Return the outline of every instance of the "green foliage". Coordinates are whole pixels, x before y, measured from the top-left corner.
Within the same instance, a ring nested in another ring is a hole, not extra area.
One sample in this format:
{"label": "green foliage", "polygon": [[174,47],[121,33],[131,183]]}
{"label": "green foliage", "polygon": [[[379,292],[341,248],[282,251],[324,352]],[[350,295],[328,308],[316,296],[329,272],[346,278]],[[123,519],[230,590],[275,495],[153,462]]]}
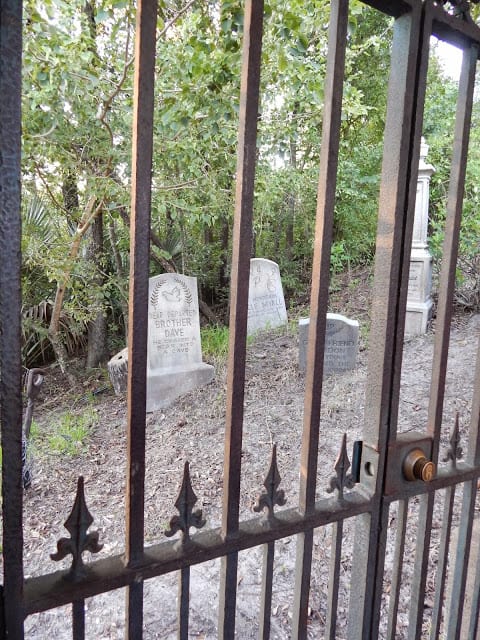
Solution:
{"label": "green foliage", "polygon": [[69,456],[75,456],[86,451],[89,438],[97,417],[96,411],[92,408],[88,408],[80,414],[65,413],[52,425],[47,436],[47,444],[50,450],[56,453]]}
{"label": "green foliage", "polygon": [[[84,328],[101,310],[110,314],[110,327],[124,326],[117,320],[126,307],[128,284],[129,231],[125,222],[130,204],[130,157],[132,108],[134,3],[126,0],[97,0],[90,16],[81,2],[27,0],[25,4],[24,65],[24,284],[25,307],[34,309],[54,296],[57,283],[69,272],[64,310],[76,325]],[[166,260],[178,270],[198,277],[202,299],[217,308],[227,306],[236,166],[241,54],[244,3],[239,0],[216,0],[194,3],[184,11],[177,0],[166,0],[159,5],[155,85],[154,148],[152,182],[152,228],[161,242],[152,249],[151,275],[163,270],[158,261]],[[320,0],[270,0],[266,1],[258,135],[258,157],[254,202],[254,254],[278,261],[287,297],[304,298],[311,280],[330,3]],[[370,262],[374,253],[379,183],[393,19],[357,0],[350,1],[340,152],[331,261],[332,273]],[[457,89],[442,76],[439,66],[432,57],[424,133],[431,148],[431,160],[438,170],[432,181],[432,248],[439,256],[448,178],[447,149],[451,148],[452,103]],[[74,261],[69,250],[91,194],[102,207],[106,248],[102,260],[90,260],[88,233]],[[474,186],[480,175],[480,160],[470,163],[460,256],[475,259],[478,199]],[[38,335],[26,349],[37,349],[47,330],[30,313],[26,323],[35,324]]]}
{"label": "green foliage", "polygon": [[229,338],[229,329],[225,326],[209,326],[201,328],[202,353],[206,359],[221,360],[225,360],[228,354]]}

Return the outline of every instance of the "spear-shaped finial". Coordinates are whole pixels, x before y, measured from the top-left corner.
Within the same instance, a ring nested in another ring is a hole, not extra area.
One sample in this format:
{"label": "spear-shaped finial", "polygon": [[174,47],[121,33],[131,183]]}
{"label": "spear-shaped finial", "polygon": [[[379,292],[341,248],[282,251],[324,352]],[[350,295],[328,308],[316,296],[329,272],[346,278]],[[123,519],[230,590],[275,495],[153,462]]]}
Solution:
{"label": "spear-shaped finial", "polygon": [[84,477],[80,476],[77,483],[77,491],[74,505],[70,514],[64,525],[71,536],[70,538],[61,538],[57,543],[57,553],[49,555],[53,561],[58,561],[71,554],[73,558],[72,564],[67,577],[72,580],[76,581],[82,578],[86,575],[86,569],[83,562],[82,553],[87,550],[93,553],[97,553],[102,549],[103,545],[98,543],[99,535],[98,531],[87,533],[88,529],[94,521],[87,507],[84,492]]}
{"label": "spear-shaped finial", "polygon": [[170,528],[164,532],[167,537],[173,536],[178,531],[182,531],[181,545],[185,546],[191,542],[189,531],[190,527],[194,526],[198,529],[202,528],[206,522],[202,517],[202,510],[198,509],[194,511],[193,508],[197,502],[197,497],[193,490],[191,483],[189,469],[189,462],[186,461],[184,467],[183,481],[176,501],[175,506],[179,512],[179,516],[173,516],[170,521]]}
{"label": "spear-shaped finial", "polygon": [[348,457],[346,443],[346,434],[344,434],[342,440],[341,448],[335,463],[334,468],[336,475],[331,477],[329,486],[326,492],[331,493],[336,490],[338,491],[338,499],[342,501],[345,488],[352,488],[355,483],[351,475],[346,475],[351,465]]}
{"label": "spear-shaped finial", "polygon": [[463,450],[460,444],[459,416],[458,411],[456,414],[455,423],[450,440],[450,446],[446,453],[443,461],[446,462],[450,461],[452,467],[455,468],[457,463],[458,459],[462,458],[463,454]]}
{"label": "spear-shaped finial", "polygon": [[259,512],[266,508],[267,510],[265,517],[268,521],[274,519],[274,509],[275,505],[283,506],[286,502],[284,491],[278,489],[281,482],[281,477],[278,471],[276,449],[276,444],[273,444],[271,460],[269,470],[264,481],[265,492],[258,495],[257,500],[253,508],[255,512]]}

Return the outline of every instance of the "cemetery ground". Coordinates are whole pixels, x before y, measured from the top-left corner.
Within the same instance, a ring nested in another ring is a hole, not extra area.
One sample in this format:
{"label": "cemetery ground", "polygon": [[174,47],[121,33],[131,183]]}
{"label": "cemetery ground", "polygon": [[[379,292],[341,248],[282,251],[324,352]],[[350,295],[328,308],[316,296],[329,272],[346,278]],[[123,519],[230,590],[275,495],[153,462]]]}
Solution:
{"label": "cemetery ground", "polygon": [[[27,577],[68,567],[68,558],[56,564],[50,559],[59,538],[68,535],[62,526],[72,508],[78,475],[84,475],[86,500],[94,521],[91,530],[99,530],[103,549],[92,558],[86,551],[85,561],[123,552],[124,532],[124,496],[126,461],[126,399],[114,395],[104,371],[84,372],[76,361],[82,392],[72,392],[56,366],[48,367],[42,394],[34,409],[33,483],[25,493],[25,563]],[[223,356],[213,357],[204,354],[204,360],[215,366],[215,380],[208,385],[182,397],[170,407],[147,414],[147,439],[145,527],[147,545],[163,540],[171,517],[177,513],[174,504],[181,484],[184,462],[189,459],[193,487],[209,528],[220,525],[224,444],[226,362]],[[284,509],[298,505],[298,479],[305,379],[298,371],[297,319],[308,314],[303,307],[289,310],[290,324],[285,328],[259,334],[248,346],[246,376],[244,432],[242,462],[241,519],[257,517],[252,508],[268,469],[273,442],[277,444],[278,465],[287,502]],[[353,283],[347,282],[331,295],[331,310],[360,320],[361,343],[355,370],[325,378],[323,391],[317,495],[325,496],[343,434],[347,433],[348,451],[361,435],[365,404],[365,387],[368,343],[369,276],[366,272]],[[466,430],[469,424],[476,350],[480,328],[480,315],[457,312],[452,327],[443,423],[442,458],[448,445],[449,432],[459,414],[463,449],[467,448]],[[426,421],[435,327],[425,335],[405,340],[399,422],[400,431],[423,430]],[[219,560],[191,568],[191,638],[216,639]],[[272,638],[291,638],[296,540],[289,538],[277,542],[272,613]],[[257,638],[260,597],[262,549],[239,553],[237,638]],[[145,639],[176,638],[176,575],[168,575],[145,583]],[[120,590],[86,601],[86,638],[123,639],[125,591]],[[326,611],[331,527],[316,530],[310,607],[310,638],[322,637]],[[411,499],[399,611],[397,638],[403,638],[408,618],[410,577],[412,573],[418,499]],[[26,622],[26,638],[69,638],[69,606],[29,617]],[[345,638],[348,604],[354,522],[346,522],[342,562],[337,639]],[[425,615],[426,630],[431,609],[443,505],[440,493],[436,500]],[[396,524],[396,506],[391,511],[385,578],[385,608],[387,604]]]}

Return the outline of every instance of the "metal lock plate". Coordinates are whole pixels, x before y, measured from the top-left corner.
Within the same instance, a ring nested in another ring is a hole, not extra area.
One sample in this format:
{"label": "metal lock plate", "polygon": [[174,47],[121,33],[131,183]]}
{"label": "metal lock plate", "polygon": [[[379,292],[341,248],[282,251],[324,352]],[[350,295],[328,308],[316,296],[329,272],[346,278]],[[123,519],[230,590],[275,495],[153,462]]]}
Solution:
{"label": "metal lock plate", "polygon": [[[435,470],[434,464],[430,463],[432,452],[432,439],[420,433],[415,432],[399,433],[396,441],[389,446],[387,457],[387,468],[385,490],[385,495],[392,495],[406,490],[411,491],[416,485],[432,480]],[[423,479],[414,479],[416,475]]]}

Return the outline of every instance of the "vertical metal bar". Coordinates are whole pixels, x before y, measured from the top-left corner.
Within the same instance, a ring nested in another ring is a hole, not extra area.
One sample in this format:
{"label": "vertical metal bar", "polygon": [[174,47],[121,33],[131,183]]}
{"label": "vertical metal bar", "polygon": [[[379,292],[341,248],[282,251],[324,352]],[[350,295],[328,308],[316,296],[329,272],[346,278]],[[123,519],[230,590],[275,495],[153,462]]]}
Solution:
{"label": "vertical metal bar", "polygon": [[331,552],[327,606],[327,619],[325,633],[325,638],[331,640],[335,640],[336,636],[338,597],[340,575],[343,529],[343,520],[333,524]]}
{"label": "vertical metal bar", "polygon": [[269,640],[270,636],[271,618],[272,591],[273,583],[273,573],[274,557],[275,543],[271,542],[263,546],[263,561],[261,605],[260,616],[260,620],[259,639],[264,640]]}
{"label": "vertical metal bar", "polygon": [[178,613],[179,623],[177,636],[179,640],[188,640],[189,618],[190,590],[190,567],[184,567],[179,573],[178,609]]}
{"label": "vertical metal bar", "polygon": [[408,517],[408,512],[409,500],[401,500],[398,507],[396,538],[394,561],[392,569],[392,577],[390,593],[390,598],[388,615],[387,640],[395,640],[396,636],[396,627],[403,566],[403,562],[405,543],[406,529]]}
{"label": "vertical metal bar", "polygon": [[442,530],[439,550],[438,553],[438,561],[436,578],[434,607],[432,614],[431,631],[430,636],[431,640],[435,640],[440,637],[440,630],[442,619],[442,613],[445,591],[449,553],[451,529],[455,496],[455,487],[447,487],[445,496],[444,511],[442,521]]}
{"label": "vertical metal bar", "polygon": [[442,420],[445,385],[450,337],[450,328],[453,309],[453,299],[456,276],[456,269],[462,212],[466,169],[476,64],[478,53],[477,47],[472,46],[470,50],[464,51],[459,87],[451,169],[447,202],[444,244],[443,242],[439,293],[435,331],[435,339],[428,421],[428,433],[433,437],[434,461],[437,461]]}
{"label": "vertical metal bar", "polygon": [[[478,57],[478,48],[474,46],[464,52],[459,86],[451,171],[448,198],[437,316],[436,337],[433,362],[428,423],[428,433],[433,437],[432,460],[437,461],[440,442],[445,384],[446,377],[455,276],[462,211],[467,158],[475,77],[476,61]],[[414,578],[412,585],[409,630],[409,640],[420,639],[422,631],[423,611],[434,500],[434,495],[430,494],[421,498]],[[462,557],[462,563],[468,564],[469,537],[463,540],[461,531],[472,530],[467,515],[471,511],[473,518],[473,507],[467,506],[474,497],[471,482],[465,484],[465,492],[473,494],[468,499],[464,493],[463,509],[465,510],[459,537],[459,550],[462,546],[467,555]],[[460,594],[464,592],[466,577],[466,568],[459,584],[459,603],[458,620],[462,620],[463,598]],[[449,630],[454,628],[452,618],[456,620],[457,616],[450,613]],[[460,636],[448,635],[452,639]]]}
{"label": "vertical metal bar", "polygon": [[[238,532],[240,492],[242,436],[243,428],[246,340],[250,263],[252,244],[252,227],[257,131],[263,23],[263,0],[247,0],[245,7],[238,149],[231,275],[229,356],[228,360],[224,468],[224,486],[222,512],[222,533],[225,538]],[[233,638],[235,626],[235,613],[238,554],[233,553],[222,559],[219,604],[219,638]]]}
{"label": "vertical metal bar", "polygon": [[85,603],[84,599],[80,599],[82,600],[77,600],[72,603],[72,636],[73,640],[85,640]]}
{"label": "vertical metal bar", "polygon": [[3,640],[6,638],[5,613],[4,608],[4,590],[2,586],[0,586],[0,638]]}
{"label": "vertical metal bar", "polygon": [[380,192],[371,325],[370,334],[372,338],[368,364],[364,440],[378,455],[374,471],[375,493],[373,497],[371,514],[358,517],[356,525],[348,633],[349,640],[368,639],[376,636],[378,630],[383,583],[384,554],[388,525],[388,504],[382,496],[385,479],[387,445],[396,438],[408,276],[416,192],[416,186],[427,63],[423,35],[423,3],[414,3],[409,12],[396,19],[394,28]]}
{"label": "vertical metal bar", "polygon": [[[447,637],[456,640],[460,637],[460,632],[464,603],[464,599],[467,577],[473,521],[477,491],[477,481],[464,483],[461,515],[458,533],[458,540],[453,575],[451,597],[448,608],[449,616],[447,631]],[[480,339],[479,342],[474,383],[474,391],[470,429],[469,449],[467,455],[467,463],[478,467],[480,463]],[[472,608],[472,616],[478,615],[478,594],[473,593],[477,598],[477,609]],[[476,580],[478,586],[478,574]]]}
{"label": "vertical metal bar", "polygon": [[[155,59],[157,12],[157,0],[138,0],[136,28],[132,159],[131,227],[130,238],[130,281],[129,304],[128,389],[127,413],[128,437],[127,443],[128,461],[126,503],[126,561],[130,566],[142,559],[144,546],[144,490],[145,466],[146,387],[149,259],[152,157],[153,149],[153,120]],[[127,619],[127,637],[137,639],[142,637],[143,605],[143,582],[138,582],[128,588],[126,613]]]}
{"label": "vertical metal bar", "polygon": [[20,639],[24,637],[22,604],[23,596],[23,544],[22,511],[23,504],[21,438],[22,420],[21,379],[21,291],[20,280],[21,258],[21,216],[20,212],[21,190],[21,74],[22,48],[22,2],[18,0],[1,0],[0,5],[0,257],[0,370],[1,442],[3,453],[2,478],[3,551],[4,565],[4,608],[6,631],[9,637]]}
{"label": "vertical metal bar", "polygon": [[[308,514],[314,507],[315,501],[323,368],[324,344],[330,273],[330,259],[338,164],[346,42],[349,0],[332,0],[330,18],[324,108],[317,203],[315,240],[310,311],[310,322],[305,389],[304,417],[301,456],[299,505],[301,513]],[[306,638],[313,537],[313,531],[305,531],[297,536],[296,580],[292,630],[293,638]]]}
{"label": "vertical metal bar", "polygon": [[477,561],[475,569],[473,587],[471,595],[471,602],[470,619],[469,621],[467,638],[474,640],[478,640],[479,635],[480,621],[480,552],[477,556]]}
{"label": "vertical metal bar", "polygon": [[[469,448],[467,458],[469,463],[478,467],[480,464],[480,337],[478,343],[476,368],[473,388],[474,392],[473,398],[469,439]],[[468,638],[476,639],[479,629],[480,607],[480,554],[479,552],[475,571],[474,586],[472,595],[471,614],[469,628]]]}

